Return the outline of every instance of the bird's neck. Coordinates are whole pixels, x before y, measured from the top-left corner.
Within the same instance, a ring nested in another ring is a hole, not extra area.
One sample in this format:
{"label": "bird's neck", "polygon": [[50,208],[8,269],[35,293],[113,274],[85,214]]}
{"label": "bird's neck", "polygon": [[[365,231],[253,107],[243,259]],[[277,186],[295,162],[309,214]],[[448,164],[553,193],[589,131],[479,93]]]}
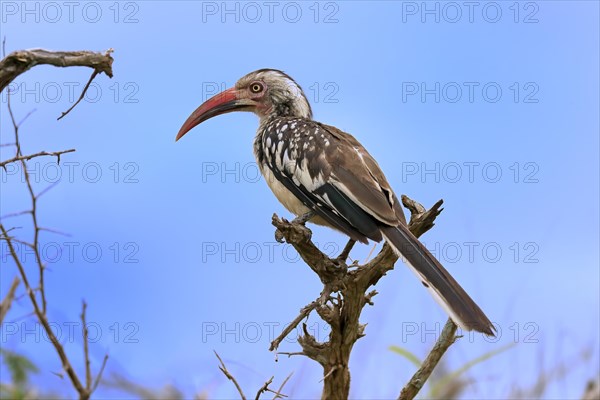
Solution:
{"label": "bird's neck", "polygon": [[307,99],[300,89],[298,87],[296,96],[292,98],[289,94],[285,96],[278,96],[274,94],[268,107],[258,114],[262,120],[271,121],[280,118],[295,118],[312,119],[312,110]]}
{"label": "bird's neck", "polygon": [[264,116],[260,116],[259,125],[256,134],[256,139],[255,137],[256,142],[262,141],[262,137],[265,133],[265,132],[276,124],[277,120],[283,118],[287,118],[287,116],[282,116],[275,113],[272,113]]}
{"label": "bird's neck", "polygon": [[264,116],[260,116],[259,125],[256,136],[258,138],[265,134],[266,131],[276,128],[279,120],[301,119],[308,120],[312,120],[312,118],[300,115],[294,114],[289,115],[276,113],[272,113]]}
{"label": "bird's neck", "polygon": [[259,132],[263,131],[265,128],[273,122],[275,122],[279,119],[288,118],[286,119],[294,118],[312,120],[312,112],[309,105],[308,108],[296,105],[291,107],[286,105],[279,105],[277,106],[273,106],[271,110],[263,115],[259,115],[260,120],[259,125]]}

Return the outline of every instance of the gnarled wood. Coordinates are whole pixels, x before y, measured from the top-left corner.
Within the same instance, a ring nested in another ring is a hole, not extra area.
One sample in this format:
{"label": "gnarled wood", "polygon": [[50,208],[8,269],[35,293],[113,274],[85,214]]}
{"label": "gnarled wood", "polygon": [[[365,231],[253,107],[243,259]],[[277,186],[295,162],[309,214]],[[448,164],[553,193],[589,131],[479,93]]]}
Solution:
{"label": "gnarled wood", "polygon": [[[305,262],[319,277],[324,286],[320,297],[302,309],[300,315],[283,331],[289,333],[314,309],[322,319],[330,325],[331,331],[327,342],[320,343],[310,334],[304,325],[304,335],[297,338],[302,350],[298,353],[279,353],[291,355],[304,355],[318,362],[323,367],[324,379],[323,399],[345,399],[349,397],[350,381],[349,361],[352,349],[357,340],[364,336],[365,326],[358,321],[365,304],[373,305],[372,298],[378,293],[374,290],[368,292],[370,287],[376,284],[388,271],[392,270],[398,258],[386,243],[376,257],[366,264],[347,266],[341,258],[331,259],[318,249],[311,240],[312,232],[302,224],[285,220],[273,215],[272,223],[277,228],[276,237],[279,241],[284,240],[295,248]],[[442,200],[438,201],[430,210],[426,210],[423,206],[407,197],[402,195],[403,205],[411,211],[409,228],[414,235],[418,237],[433,227],[435,219],[441,211]],[[414,375],[426,380],[441,356],[451,343],[444,346],[436,346],[436,357],[428,358],[427,370],[421,370]],[[411,380],[406,399],[414,397],[424,382],[419,386]],[[280,338],[272,343],[270,350],[275,350],[286,334],[282,334]],[[456,329],[454,323],[449,320],[450,324]]]}
{"label": "gnarled wood", "polygon": [[102,72],[112,78],[113,74],[112,69],[113,58],[111,56],[112,48],[103,53],[88,51],[50,51],[42,49],[33,49],[29,50],[21,50],[13,52],[0,61],[0,92],[18,76],[37,65],[52,65],[58,67],[62,67],[83,66],[92,68],[99,73]]}

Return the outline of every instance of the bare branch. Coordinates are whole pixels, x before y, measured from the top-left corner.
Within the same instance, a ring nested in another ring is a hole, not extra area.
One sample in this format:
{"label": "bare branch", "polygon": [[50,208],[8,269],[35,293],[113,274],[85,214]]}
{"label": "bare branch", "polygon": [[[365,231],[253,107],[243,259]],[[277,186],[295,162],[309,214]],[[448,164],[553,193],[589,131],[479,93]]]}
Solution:
{"label": "bare branch", "polygon": [[112,78],[113,74],[112,69],[113,58],[111,56],[112,48],[103,53],[87,51],[50,51],[42,49],[32,49],[13,52],[0,61],[0,91],[4,90],[4,88],[18,76],[36,65],[52,65],[58,67],[62,67],[83,66],[92,68],[98,73],[103,73]]}
{"label": "bare branch", "polygon": [[68,150],[59,151],[53,152],[49,152],[43,151],[36,153],[24,156],[16,156],[10,159],[0,162],[0,167],[6,168],[5,166],[13,162],[22,161],[27,161],[33,158],[44,156],[53,156],[57,157],[57,163],[60,164],[60,155],[77,151],[74,149],[70,149]]}
{"label": "bare branch", "polygon": [[77,106],[84,97],[91,83],[98,73],[100,73],[96,69],[91,75],[80,96],[76,102],[67,110],[63,112],[62,113],[57,119],[58,120],[62,119],[65,116],[73,109]]}
{"label": "bare branch", "polygon": [[[37,208],[38,199],[55,185],[50,186],[36,194],[32,185],[26,162],[36,157],[45,156],[55,156],[59,164],[61,154],[69,153],[75,151],[74,149],[55,152],[41,152],[29,155],[23,155],[19,138],[19,127],[31,113],[27,114],[18,124],[12,110],[10,101],[11,93],[9,88],[7,99],[7,106],[14,130],[16,151],[14,157],[0,163],[3,168],[9,163],[17,162],[21,164],[26,185],[31,201],[31,210],[11,214],[7,216],[30,214],[33,227],[33,242],[29,243],[10,236],[11,228],[7,230],[1,222],[0,225],[1,239],[6,241],[11,257],[16,265],[25,288],[25,293],[29,297],[33,307],[33,313],[39,321],[52,345],[60,358],[63,369],[77,392],[80,399],[87,400],[97,386],[106,365],[108,356],[105,357],[94,385],[92,385],[92,378],[90,365],[88,333],[86,321],[86,302],[83,303],[81,318],[84,328],[83,334],[86,378],[84,385],[76,373],[62,345],[49,324],[46,314],[47,304],[45,290],[44,274],[46,266],[41,257],[39,247],[39,235],[42,230],[53,231],[49,229],[40,227],[38,223]],[[39,283],[37,287],[32,287],[24,267],[14,247],[16,243],[24,244],[33,250],[35,257],[35,262],[39,271]],[[9,79],[2,88],[18,75],[36,64],[16,66],[15,61],[24,62],[16,52],[0,62],[0,83],[3,83],[2,79]],[[14,71],[14,76],[7,78],[10,71]],[[2,306],[2,319],[5,314],[3,301]],[[113,62],[108,52],[105,56]],[[14,289],[8,294],[14,295]],[[37,291],[40,295],[38,300]],[[99,70],[95,70],[96,75]]]}
{"label": "bare branch", "polygon": [[265,382],[263,386],[259,389],[256,395],[255,400],[259,400],[262,393],[269,391],[271,390],[268,387],[272,382],[274,378],[274,376],[272,376],[269,380]]}
{"label": "bare branch", "polygon": [[220,362],[220,364],[219,369],[223,372],[226,377],[233,382],[240,395],[242,400],[246,400],[246,398],[240,386],[235,378],[227,369],[223,361],[216,351],[213,351]]}
{"label": "bare branch", "polygon": [[319,382],[323,382],[326,379],[338,369],[340,367],[337,365],[335,366],[329,370]]}
{"label": "bare branch", "polygon": [[349,256],[349,254],[356,242],[355,240],[351,239],[347,242],[347,243],[344,248],[340,254],[337,258],[338,261],[343,262],[345,263]]}
{"label": "bare branch", "polygon": [[98,386],[100,382],[107,363],[109,357],[107,353],[103,359],[103,361],[100,369],[95,379],[94,383],[92,387],[91,392],[94,392]]}
{"label": "bare branch", "polygon": [[82,301],[82,311],[80,317],[82,322],[83,328],[83,335],[84,357],[86,377],[86,388],[88,392],[91,392],[92,384],[92,378],[90,365],[89,350],[88,334],[89,334],[86,321],[86,315],[87,303],[84,301]]}
{"label": "bare branch", "polygon": [[46,317],[45,313],[41,310],[34,292],[29,283],[25,270],[13,245],[11,238],[8,233],[3,224],[0,223],[0,230],[6,239],[9,252],[18,269],[25,287],[26,291],[29,296],[34,309],[35,314],[45,331],[47,336],[58,354],[62,364],[63,368],[69,377],[73,385],[79,394],[81,399],[85,399],[89,398],[89,394],[79,379],[72,366],[65,352],[63,347],[54,333]]}
{"label": "bare branch", "polygon": [[[57,181],[52,183],[42,190],[35,196],[36,198],[36,200],[43,196],[46,193],[58,185],[60,181]],[[42,230],[41,226],[37,229]]]}
{"label": "bare branch", "polygon": [[313,302],[304,307],[300,310],[300,314],[285,328],[279,336],[272,341],[269,350],[270,351],[278,350],[277,349],[282,341],[290,334],[303,319],[307,318],[311,311],[317,307],[318,303],[317,301],[313,301]]}
{"label": "bare branch", "polygon": [[444,203],[441,199],[432,206],[430,210],[426,210],[421,204],[411,199],[407,195],[402,195],[401,198],[404,206],[410,210],[411,216],[409,223],[409,227],[412,233],[417,237],[419,237],[434,226],[434,222],[436,218],[444,209],[439,207]]}
{"label": "bare branch", "polygon": [[289,374],[282,383],[277,391],[277,392],[274,398],[272,399],[275,400],[279,398],[286,397],[288,397],[282,394],[281,393],[284,387],[292,376],[293,374],[293,372]]}
{"label": "bare branch", "polygon": [[398,400],[412,400],[419,392],[446,351],[458,338],[456,335],[457,327],[455,323],[449,318],[446,323],[439,338],[431,351],[427,356],[420,367],[405,386],[402,390],[399,396]]}
{"label": "bare branch", "polygon": [[[26,214],[28,214],[32,211],[28,210],[24,210],[26,211],[22,211],[10,213],[0,216],[0,220],[5,220],[3,219],[11,218],[19,216]],[[12,228],[10,230],[14,229],[16,228]]]}
{"label": "bare branch", "polygon": [[305,356],[307,355],[303,352],[277,352],[276,355],[287,355],[289,359],[290,357],[300,355]]}
{"label": "bare branch", "polygon": [[[36,210],[37,210],[37,198],[34,192],[25,160],[21,159],[20,161],[25,179],[27,188],[31,199],[32,207],[30,212],[34,229],[34,240],[32,246],[39,272],[39,287],[41,299],[42,313],[45,314],[47,305],[45,293],[44,276],[44,270],[45,266],[42,260],[39,250],[39,229]],[[16,157],[22,157],[21,146],[19,138],[19,130],[20,124],[17,124],[12,109],[10,99],[10,90],[7,96],[7,105],[13,126],[15,138],[16,150]]]}

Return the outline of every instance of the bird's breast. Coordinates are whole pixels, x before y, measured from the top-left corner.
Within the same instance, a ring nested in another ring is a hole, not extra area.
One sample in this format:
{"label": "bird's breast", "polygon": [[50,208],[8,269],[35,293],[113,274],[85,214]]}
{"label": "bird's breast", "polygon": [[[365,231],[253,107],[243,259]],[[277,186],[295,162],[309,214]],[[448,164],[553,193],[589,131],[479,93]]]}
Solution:
{"label": "bird's breast", "polygon": [[267,184],[281,204],[290,212],[298,216],[304,215],[310,210],[291,192],[281,183],[277,179],[272,172],[269,167],[265,165],[261,165],[260,170]]}

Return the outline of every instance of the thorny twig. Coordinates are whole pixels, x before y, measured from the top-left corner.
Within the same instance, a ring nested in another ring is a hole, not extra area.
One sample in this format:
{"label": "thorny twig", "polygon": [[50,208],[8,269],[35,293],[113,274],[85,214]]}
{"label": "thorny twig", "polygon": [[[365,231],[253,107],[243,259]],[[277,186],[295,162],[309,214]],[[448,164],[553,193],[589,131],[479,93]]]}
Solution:
{"label": "thorny twig", "polygon": [[[51,327],[46,314],[47,308],[44,274],[46,268],[39,251],[39,235],[42,230],[51,231],[51,229],[40,227],[38,222],[37,205],[38,199],[54,186],[52,185],[36,194],[32,185],[26,162],[33,158],[43,156],[56,156],[59,163],[61,154],[73,152],[75,149],[53,152],[40,152],[28,155],[23,155],[19,134],[20,126],[32,112],[28,113],[18,124],[14,115],[10,102],[11,92],[9,87],[7,99],[8,112],[14,129],[15,141],[8,145],[14,145],[16,149],[15,156],[10,159],[0,162],[1,167],[6,168],[7,163],[20,162],[22,171],[31,202],[31,210],[10,214],[12,216],[27,214],[31,214],[33,229],[33,242],[31,243],[17,239],[9,234],[14,228],[7,228],[0,222],[0,239],[6,242],[11,257],[16,265],[26,293],[32,304],[34,314],[42,326],[46,335],[60,358],[62,366],[72,384],[78,393],[80,399],[88,399],[97,387],[99,383],[108,359],[108,354],[104,358],[99,373],[93,382],[90,365],[88,334],[86,320],[86,302],[83,303],[81,318],[84,329],[85,384],[83,384],[73,367],[62,345]],[[111,50],[102,55],[90,52],[49,52],[45,50],[31,50],[12,53],[7,57],[0,61],[0,90],[4,89],[13,79],[33,66],[40,64],[49,64],[63,67],[77,65],[88,66],[94,68],[94,76],[103,71],[112,78],[112,58],[110,54]],[[13,244],[20,243],[32,249],[39,274],[39,283],[34,289],[31,285],[27,273]],[[9,291],[9,298],[2,302],[1,316],[3,320],[17,285]],[[73,108],[72,106],[63,116]],[[3,40],[3,49],[6,44]],[[40,295],[38,300],[37,291]]]}
{"label": "thorny twig", "polygon": [[237,390],[240,395],[242,400],[246,400],[246,397],[243,392],[239,384],[235,378],[227,369],[225,364],[219,355],[215,350],[214,352],[219,361],[221,365],[220,364],[219,368],[227,378],[233,382]]}
{"label": "thorny twig", "polygon": [[33,306],[35,315],[40,322],[47,336],[58,354],[62,364],[63,368],[69,377],[73,385],[79,394],[81,399],[88,399],[90,394],[82,384],[79,378],[75,372],[66,354],[62,345],[59,341],[48,321],[45,313],[40,307],[34,291],[30,284],[24,267],[13,245],[12,240],[7,231],[2,223],[0,223],[0,230],[2,234],[2,239],[6,241],[11,256],[16,264],[24,284],[27,293]]}
{"label": "thorny twig", "polygon": [[10,99],[10,89],[7,98],[7,105],[9,113],[13,126],[15,138],[16,152],[15,157],[20,158],[21,167],[31,201],[32,207],[29,211],[31,215],[34,232],[34,238],[33,243],[29,246],[32,248],[39,271],[39,288],[41,300],[41,310],[45,315],[47,306],[45,291],[44,276],[45,265],[42,260],[39,250],[39,235],[40,229],[37,216],[37,201],[39,196],[36,196],[31,182],[29,173],[27,168],[26,159],[22,154],[19,133],[20,124],[17,123],[12,110]]}
{"label": "thorny twig", "polygon": [[0,167],[5,168],[6,170],[6,165],[14,162],[23,161],[28,161],[33,158],[44,156],[53,156],[57,157],[57,164],[59,164],[61,155],[64,154],[73,152],[77,151],[74,149],[67,150],[53,152],[49,152],[43,151],[37,153],[24,156],[16,156],[7,160],[0,162]]}
{"label": "thorny twig", "polygon": [[[274,376],[265,382],[257,392],[254,400],[259,400],[261,395],[266,392],[270,392],[276,395],[273,400],[280,398],[288,397],[280,392],[293,374],[289,374],[286,378],[281,385],[277,391],[270,389],[269,385],[273,382]],[[220,363],[219,368],[228,379],[232,381],[236,388],[242,400],[246,400],[246,397],[240,385],[232,374],[230,373],[222,359],[216,351],[214,352]]]}
{"label": "thorny twig", "polygon": [[255,400],[259,400],[262,393],[273,390],[269,389],[269,386],[272,382],[274,378],[274,376],[273,376],[268,380],[263,384],[263,385],[258,391],[255,397]]}

